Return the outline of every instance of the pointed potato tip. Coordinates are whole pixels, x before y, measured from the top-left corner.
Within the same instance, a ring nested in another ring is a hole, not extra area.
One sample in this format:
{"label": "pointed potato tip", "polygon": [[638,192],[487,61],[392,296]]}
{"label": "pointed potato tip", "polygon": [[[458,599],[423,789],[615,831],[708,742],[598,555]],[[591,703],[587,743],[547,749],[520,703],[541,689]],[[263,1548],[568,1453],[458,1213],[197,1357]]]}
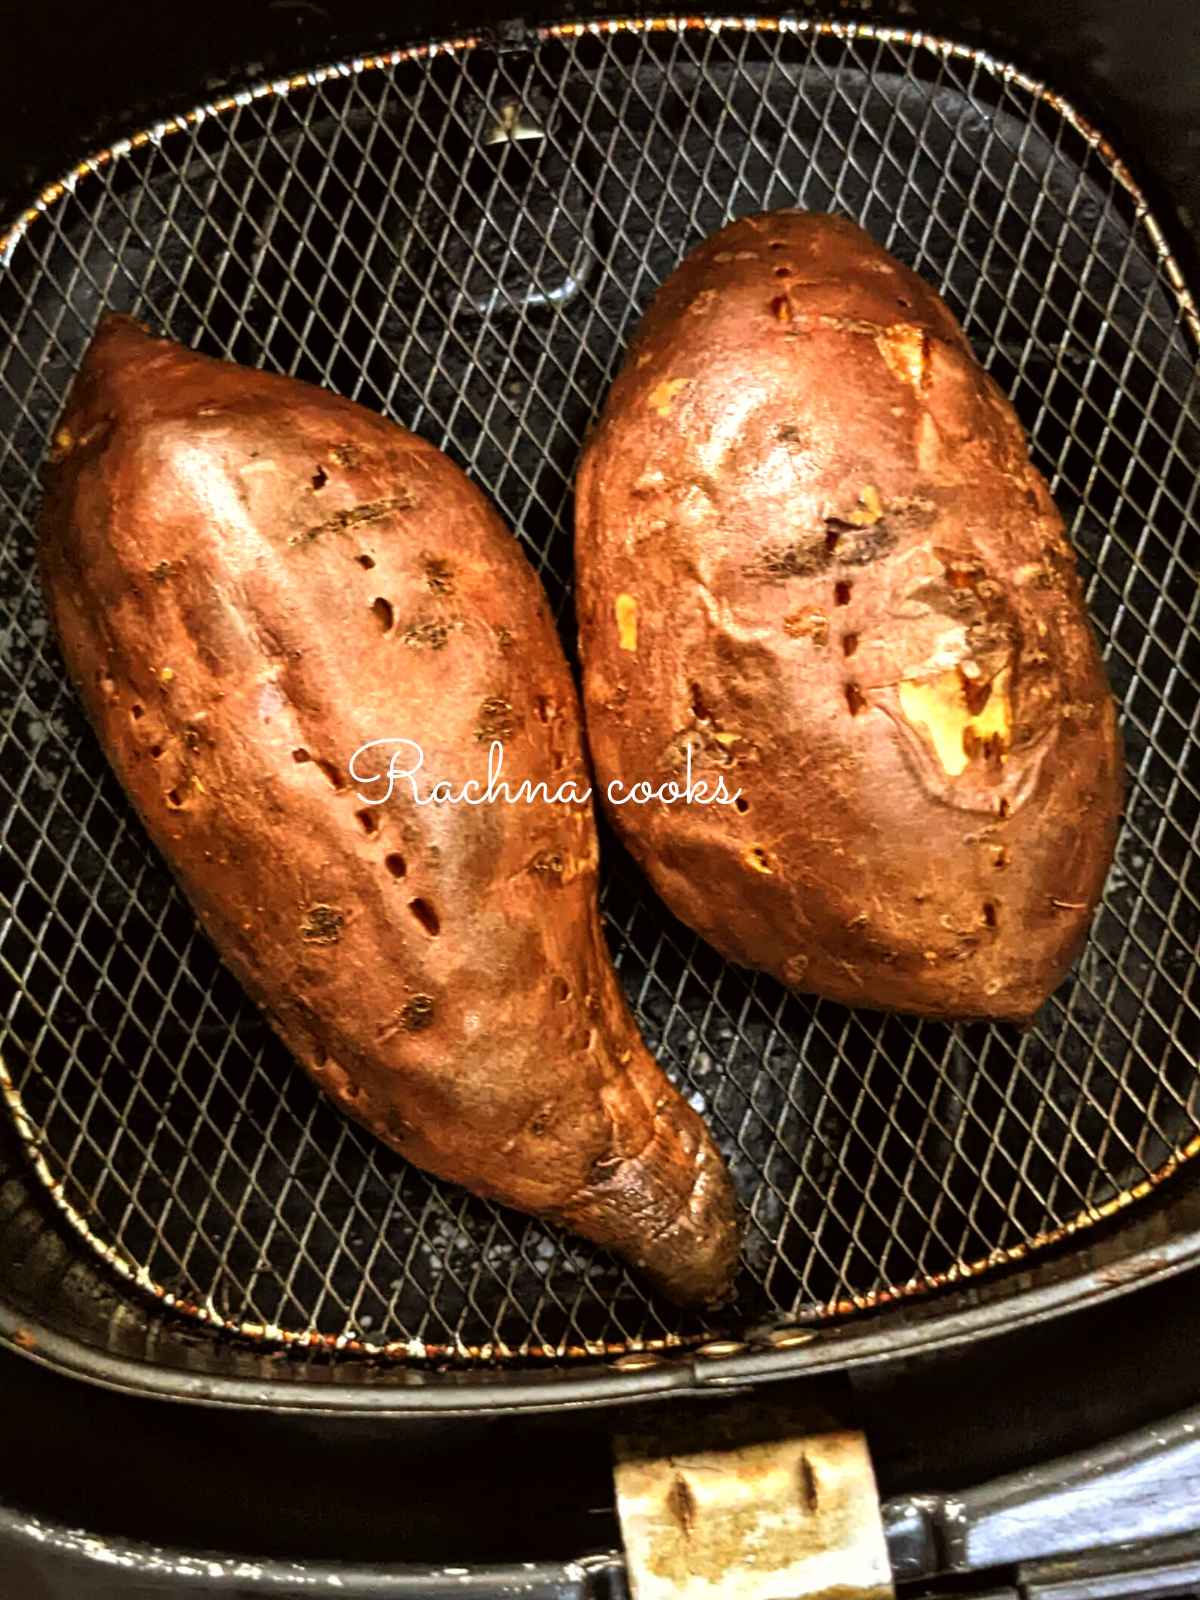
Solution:
{"label": "pointed potato tip", "polygon": [[689,1204],[668,1228],[657,1236],[643,1254],[641,1270],[657,1289],[680,1306],[713,1309],[730,1299],[738,1266],[740,1239],[736,1198],[727,1169],[706,1136],[704,1154],[697,1164],[696,1179]]}

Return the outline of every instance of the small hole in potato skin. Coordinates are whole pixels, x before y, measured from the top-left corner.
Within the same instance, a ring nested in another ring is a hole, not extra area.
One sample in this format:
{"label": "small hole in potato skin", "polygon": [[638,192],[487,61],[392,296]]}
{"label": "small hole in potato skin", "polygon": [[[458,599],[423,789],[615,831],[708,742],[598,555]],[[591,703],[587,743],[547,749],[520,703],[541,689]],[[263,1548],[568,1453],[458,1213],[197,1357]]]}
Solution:
{"label": "small hole in potato skin", "polygon": [[298,764],[308,763],[311,759],[310,754],[306,749],[301,747],[293,750],[292,755],[294,762]]}
{"label": "small hole in potato skin", "polygon": [[564,1004],[569,1000],[571,991],[566,981],[561,976],[555,975],[551,981],[550,990],[552,999],[558,1004]]}
{"label": "small hole in potato skin", "polygon": [[156,760],[160,759],[163,753],[163,748],[158,745],[153,745],[149,747],[148,754],[152,760]]}
{"label": "small hole in potato skin", "polygon": [[690,687],[692,711],[697,722],[706,723],[711,721],[713,713],[706,701],[700,684],[694,681]]}
{"label": "small hole in potato skin", "polygon": [[776,251],[786,248],[785,241],[779,240],[773,240],[769,242],[769,250]]}
{"label": "small hole in potato skin", "polygon": [[405,859],[400,853],[392,852],[385,856],[384,864],[391,875],[398,879],[406,877],[407,867]]}
{"label": "small hole in potato skin", "polygon": [[750,808],[747,800],[739,794],[734,801],[735,809],[741,814],[746,814]]}
{"label": "small hole in potato skin", "polygon": [[1009,802],[1006,798],[1002,798],[998,801],[997,810],[997,814],[1000,819],[1007,819],[1010,814]]}
{"label": "small hole in potato skin", "polygon": [[139,720],[144,714],[144,707],[136,703],[131,706],[130,712],[132,720]]}
{"label": "small hole in potato skin", "polygon": [[551,720],[554,714],[554,707],[552,702],[544,696],[538,695],[535,700],[535,713],[539,721],[545,724]]}
{"label": "small hole in potato skin", "polygon": [[394,613],[393,608],[389,601],[382,597],[378,597],[372,602],[371,610],[383,633],[387,633],[391,631],[394,625]]}
{"label": "small hole in potato skin", "polygon": [[859,639],[857,633],[848,633],[843,637],[842,646],[844,656],[848,658],[854,655],[858,647]]}
{"label": "small hole in potato skin", "polygon": [[997,910],[996,905],[991,902],[985,902],[983,908],[983,918],[985,926],[990,929],[994,929],[998,926]]}
{"label": "small hole in potato skin", "polygon": [[845,694],[847,705],[851,715],[857,716],[867,705],[866,699],[858,685],[853,683],[848,683],[845,687]]}
{"label": "small hole in potato skin", "polygon": [[183,799],[178,789],[172,789],[166,792],[166,798],[168,805],[174,808],[181,808],[183,805]]}
{"label": "small hole in potato skin", "polygon": [[319,464],[312,476],[311,483],[314,491],[319,491],[325,486],[328,480],[328,476],[324,468]]}
{"label": "small hole in potato skin", "polygon": [[781,278],[786,278],[790,276],[792,270],[790,266],[786,265],[780,265],[774,269],[774,276]]}
{"label": "small hole in potato skin", "polygon": [[359,810],[355,814],[357,820],[365,833],[371,836],[379,832],[379,823],[377,818],[371,810]]}
{"label": "small hole in potato skin", "polygon": [[839,580],[835,585],[835,605],[844,606],[850,603],[852,588],[851,582],[844,580]]}
{"label": "small hole in potato skin", "polygon": [[409,901],[409,909],[416,920],[430,937],[437,937],[440,932],[440,920],[434,907],[426,900],[422,898],[417,898]]}
{"label": "small hole in potato skin", "polygon": [[339,769],[331,762],[319,759],[316,764],[331,786],[336,790],[341,791],[345,786],[345,780]]}

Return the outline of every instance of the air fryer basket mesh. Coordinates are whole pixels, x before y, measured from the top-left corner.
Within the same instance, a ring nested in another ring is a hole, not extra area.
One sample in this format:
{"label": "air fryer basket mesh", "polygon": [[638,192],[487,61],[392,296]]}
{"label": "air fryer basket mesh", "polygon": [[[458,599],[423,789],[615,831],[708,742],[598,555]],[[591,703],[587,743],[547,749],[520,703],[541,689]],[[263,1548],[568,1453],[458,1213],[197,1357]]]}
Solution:
{"label": "air fryer basket mesh", "polygon": [[[548,28],[507,50],[469,40],[336,68],[251,92],[107,153],[17,225],[0,257],[0,547],[3,835],[4,1094],[37,1170],[76,1229],[120,1271],[185,1311],[245,1332],[391,1353],[558,1357],[699,1338],[714,1329],[839,1314],[1013,1259],[1136,1198],[1200,1144],[1196,955],[1200,902],[1194,494],[1200,448],[1190,303],[1152,217],[1105,144],[1050,95],[978,54],[880,28],[698,22]],[[1012,396],[1071,528],[1123,717],[1131,784],[1117,859],[1085,955],[1031,1029],[928,1024],[806,1000],[724,963],[668,916],[609,842],[605,910],[620,973],[649,1044],[713,1127],[748,1211],[739,1303],[713,1323],[672,1311],[600,1252],[426,1177],[342,1118],[290,1061],[220,964],[136,822],[83,719],[48,631],[32,559],[39,468],[74,369],[103,309],[125,309],[200,349],[318,381],[397,418],[448,450],[494,497],[540,572],[570,637],[571,470],[638,315],[685,250],[732,216],[786,204],[848,213],[943,291],[990,370]]]}

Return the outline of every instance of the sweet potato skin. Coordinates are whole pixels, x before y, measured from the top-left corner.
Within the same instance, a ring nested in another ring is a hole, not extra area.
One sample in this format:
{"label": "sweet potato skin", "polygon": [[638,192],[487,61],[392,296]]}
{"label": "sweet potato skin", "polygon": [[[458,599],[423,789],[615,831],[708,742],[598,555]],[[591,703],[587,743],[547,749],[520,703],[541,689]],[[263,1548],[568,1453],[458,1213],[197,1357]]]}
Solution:
{"label": "sweet potato skin", "polygon": [[698,247],[664,285],[647,313],[586,449],[577,478],[577,586],[588,734],[600,792],[629,772],[658,779],[676,775],[691,748],[694,776],[743,790],[740,805],[609,806],[615,826],[669,907],[732,960],[769,971],[794,988],[853,1004],[950,1017],[1029,1018],[1065,974],[1083,940],[1111,858],[1122,797],[1122,756],[1116,718],[1065,530],[1007,399],[975,361],[963,333],[938,295],[848,220],[781,211],[738,220]]}
{"label": "sweet potato skin", "polygon": [[441,452],[400,427],[319,389],[193,354],[118,317],[101,324],[57,431],[41,527],[41,571],[65,658],[105,752],[220,953],[302,1064],[341,1108],[419,1166],[483,1195],[563,1224],[624,1256],[681,1303],[714,1301],[726,1292],[737,1252],[732,1188],[709,1134],[644,1049],[618,988],[598,918],[595,820],[588,804],[415,804],[403,781],[382,806],[383,785],[351,783],[350,756],[370,739],[407,738],[423,747],[427,783],[483,779],[491,740],[503,741],[505,780],[588,785],[576,695],[541,586],[486,499]]}

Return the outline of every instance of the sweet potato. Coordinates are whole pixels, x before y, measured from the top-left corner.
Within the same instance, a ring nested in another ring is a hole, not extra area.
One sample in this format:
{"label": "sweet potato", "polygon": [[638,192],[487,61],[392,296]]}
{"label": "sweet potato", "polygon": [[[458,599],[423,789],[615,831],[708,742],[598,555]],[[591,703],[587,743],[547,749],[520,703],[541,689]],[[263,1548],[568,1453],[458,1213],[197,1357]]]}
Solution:
{"label": "sweet potato", "polygon": [[557,1222],[621,1254],[678,1302],[710,1302],[727,1290],[737,1248],[731,1185],[707,1131],[643,1047],[620,993],[597,915],[597,836],[588,803],[417,803],[407,781],[380,800],[387,753],[350,760],[369,740],[406,738],[422,748],[417,785],[482,783],[492,742],[503,743],[503,779],[587,789],[577,698],[538,580],[483,495],[432,445],[360,407],[306,385],[206,358],[110,317],[96,335],[55,437],[40,546],[44,582],[67,664],[114,769],[222,956],[301,1063],[340,1107],[417,1165],[483,1195]]}
{"label": "sweet potato", "polygon": [[724,779],[737,804],[611,805],[612,821],[670,908],[732,960],[769,971],[790,986],[851,1004],[946,1016],[1027,1019],[1064,976],[1083,939],[1110,861],[1122,794],[1118,728],[1066,533],[1010,404],[974,359],[966,338],[939,296],[845,219],[793,211],[742,218],[702,244],[665,283],[647,314],[586,450],[577,479],[577,575],[587,728],[600,788],[629,774]]}

